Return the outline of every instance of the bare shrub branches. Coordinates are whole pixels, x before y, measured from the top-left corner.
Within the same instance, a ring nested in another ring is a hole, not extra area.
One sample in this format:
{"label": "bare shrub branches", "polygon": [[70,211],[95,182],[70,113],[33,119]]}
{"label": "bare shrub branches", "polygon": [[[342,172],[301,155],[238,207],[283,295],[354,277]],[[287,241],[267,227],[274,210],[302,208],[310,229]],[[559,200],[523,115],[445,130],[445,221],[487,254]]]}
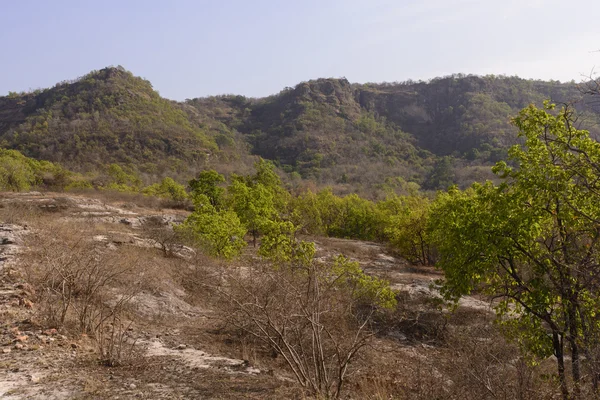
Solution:
{"label": "bare shrub branches", "polygon": [[224,320],[264,344],[282,358],[300,385],[311,393],[324,398],[339,398],[351,363],[374,334],[371,324],[376,308],[372,307],[367,311],[363,308],[359,311],[358,303],[351,290],[346,290],[339,284],[343,273],[334,274],[328,266],[312,262],[300,268],[284,268],[274,269],[270,266],[253,265],[238,269],[228,274],[225,284],[216,290],[222,300],[222,311]]}
{"label": "bare shrub branches", "polygon": [[96,341],[102,363],[113,366],[119,364],[123,358],[130,355],[134,345],[127,338],[126,331],[130,324],[126,317],[127,306],[138,291],[139,285],[135,284],[133,272],[138,261],[134,253],[121,250],[110,250],[103,248],[94,240],[90,231],[78,230],[56,223],[50,233],[45,231],[34,235],[29,244],[30,252],[25,256],[24,268],[29,281],[37,288],[40,320],[44,325],[92,335]]}

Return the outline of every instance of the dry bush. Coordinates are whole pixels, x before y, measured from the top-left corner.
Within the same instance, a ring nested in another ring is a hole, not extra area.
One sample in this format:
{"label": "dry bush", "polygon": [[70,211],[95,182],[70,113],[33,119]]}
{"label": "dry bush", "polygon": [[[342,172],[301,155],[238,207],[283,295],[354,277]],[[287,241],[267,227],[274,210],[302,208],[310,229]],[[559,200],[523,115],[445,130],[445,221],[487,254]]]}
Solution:
{"label": "dry bush", "polygon": [[350,291],[342,289],[336,283],[339,277],[331,276],[331,271],[315,263],[302,267],[276,269],[269,265],[254,263],[226,273],[223,285],[216,290],[221,300],[220,312],[223,320],[245,333],[244,339],[246,344],[252,341],[263,344],[274,356],[279,357],[301,386],[313,395],[324,398],[338,398],[341,394],[351,363],[374,335],[372,324],[375,308],[357,307],[357,302]]}
{"label": "dry bush", "polygon": [[165,257],[173,257],[183,248],[182,239],[179,235],[168,222],[165,222],[162,216],[152,216],[145,219],[142,224],[142,230],[144,235],[158,245],[159,245]]}
{"label": "dry bush", "polygon": [[93,240],[94,231],[83,225],[62,223],[55,221],[44,230],[37,229],[36,233],[29,237],[27,245],[29,250],[23,259],[23,268],[30,283],[36,288],[38,317],[44,326],[57,328],[73,333],[85,333],[94,337],[103,363],[110,365],[117,365],[132,354],[133,346],[126,336],[128,315],[127,310],[130,301],[139,289],[139,277],[134,273],[138,262],[135,252],[107,249],[106,246]]}
{"label": "dry bush", "polygon": [[134,296],[130,295],[122,296],[111,306],[102,308],[94,326],[94,335],[101,363],[108,366],[117,366],[130,359],[136,355],[136,340],[129,336],[129,329],[133,322],[125,318],[130,299]]}
{"label": "dry bush", "polygon": [[6,202],[0,203],[0,217],[3,223],[24,225],[32,222],[30,221],[40,218],[44,212],[34,205],[29,203],[12,201],[10,202]]}
{"label": "dry bush", "polygon": [[449,339],[438,368],[448,383],[445,389],[447,398],[476,399],[514,399],[531,400],[552,399],[557,392],[552,382],[541,378],[548,372],[545,365],[535,366],[527,361],[521,354],[517,346],[506,341],[494,325],[480,325],[455,330]]}
{"label": "dry bush", "polygon": [[516,346],[506,341],[494,326],[481,324],[467,329],[453,326],[447,334],[445,344],[437,346],[430,346],[419,343],[407,343],[400,347],[393,347],[386,338],[388,351],[381,351],[376,359],[371,359],[360,375],[352,381],[353,398],[359,399],[462,400],[489,400],[493,399],[512,400],[546,400],[555,399],[560,393],[554,381],[549,377],[553,370],[552,364],[543,362],[539,365],[533,365],[524,359]]}
{"label": "dry bush", "polygon": [[77,194],[81,194],[91,198],[95,198],[107,203],[122,203],[127,208],[133,208],[135,207],[159,210],[164,209],[172,209],[193,210],[193,206],[190,200],[177,201],[170,199],[155,197],[133,192],[122,192],[110,190],[82,189],[76,191]]}

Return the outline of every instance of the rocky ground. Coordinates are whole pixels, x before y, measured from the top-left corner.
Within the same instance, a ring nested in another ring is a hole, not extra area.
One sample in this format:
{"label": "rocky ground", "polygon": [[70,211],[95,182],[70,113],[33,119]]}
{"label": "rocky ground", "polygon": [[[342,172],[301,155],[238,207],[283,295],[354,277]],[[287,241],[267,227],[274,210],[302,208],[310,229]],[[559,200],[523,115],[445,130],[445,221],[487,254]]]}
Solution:
{"label": "rocky ground", "polygon": [[[111,201],[83,196],[46,193],[4,194],[0,197],[0,397],[10,399],[66,399],[109,398],[113,399],[242,398],[266,399],[271,398],[304,398],[292,379],[280,365],[264,363],[250,350],[231,345],[232,340],[224,334],[206,304],[190,299],[193,288],[186,284],[181,271],[186,269],[185,259],[193,253],[192,249],[178,248],[180,262],[172,275],[160,275],[159,283],[148,289],[137,292],[131,301],[135,306],[136,318],[127,331],[130,355],[127,362],[117,367],[107,367],[98,362],[97,347],[90,337],[44,326],[40,321],[35,288],[31,286],[20,260],[27,251],[28,235],[53,235],[30,221],[33,215],[78,224],[93,226],[97,231],[93,238],[108,249],[120,246],[132,246],[160,255],[161,244],[147,236],[141,228],[148,219],[158,219],[165,224],[177,223],[185,219],[186,211],[149,208],[124,201]],[[431,268],[416,268],[392,256],[381,245],[348,240],[315,238],[319,257],[325,259],[337,253],[342,253],[360,262],[367,272],[388,278],[393,287],[417,303],[439,296],[431,284],[441,276]],[[425,341],[417,341],[429,334],[424,327],[414,336],[414,328],[404,329],[400,324],[398,329],[377,340],[377,347],[388,352],[382,355],[374,352],[370,359],[388,366],[396,364],[399,369],[437,351]],[[483,312],[489,309],[489,303],[470,297],[462,303],[463,308]]]}

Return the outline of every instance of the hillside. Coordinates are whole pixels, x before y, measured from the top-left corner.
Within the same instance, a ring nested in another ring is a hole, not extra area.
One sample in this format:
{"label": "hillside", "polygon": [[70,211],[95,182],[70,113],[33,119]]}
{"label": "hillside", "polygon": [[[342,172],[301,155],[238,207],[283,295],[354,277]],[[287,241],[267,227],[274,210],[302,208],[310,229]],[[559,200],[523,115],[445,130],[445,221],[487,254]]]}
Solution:
{"label": "hillside", "polygon": [[[526,80],[515,77],[473,76],[456,75],[425,82],[413,82],[374,84],[351,84],[345,79],[322,79],[301,83],[293,88],[287,88],[278,94],[264,99],[248,99],[241,96],[224,96],[190,100],[190,104],[233,129],[242,132],[255,154],[277,161],[286,171],[296,171],[304,177],[331,184],[349,184],[355,188],[386,182],[393,187],[396,177],[418,183],[426,189],[439,189],[452,182],[464,185],[489,177],[488,166],[505,157],[507,148],[517,142],[516,130],[509,120],[531,102],[540,105],[546,98],[558,103],[575,104],[585,128],[597,136],[599,119],[575,84]],[[441,168],[448,179],[436,179]]]}
{"label": "hillside", "polygon": [[87,170],[109,163],[134,164],[142,171],[155,172],[165,169],[177,169],[179,163],[200,164],[218,148],[208,131],[193,124],[178,103],[161,98],[148,81],[136,77],[121,68],[109,68],[93,72],[74,81],[62,82],[52,88],[27,94],[0,97],[0,143],[5,147],[19,150],[28,156],[61,163],[72,169]]}
{"label": "hillside", "polygon": [[456,182],[463,187],[474,181],[489,178],[489,166],[506,155],[506,149],[518,139],[510,118],[528,104],[550,99],[556,102],[575,102],[585,127],[598,134],[598,114],[591,111],[575,84],[526,80],[514,77],[457,75],[424,82],[369,84],[352,84],[345,79],[320,79],[303,83],[266,98],[254,99],[233,95],[200,98],[178,102],[163,99],[148,82],[119,67],[92,72],[74,81],[63,82],[49,89],[0,97],[0,146],[15,149],[30,157],[57,162],[76,171],[95,171],[113,163],[126,165],[149,177],[174,176],[186,181],[202,169],[210,167],[225,173],[246,171],[254,154],[272,160],[293,180],[310,179],[321,185],[333,185],[337,192],[375,193],[385,190],[406,191],[407,181],[432,191]]}

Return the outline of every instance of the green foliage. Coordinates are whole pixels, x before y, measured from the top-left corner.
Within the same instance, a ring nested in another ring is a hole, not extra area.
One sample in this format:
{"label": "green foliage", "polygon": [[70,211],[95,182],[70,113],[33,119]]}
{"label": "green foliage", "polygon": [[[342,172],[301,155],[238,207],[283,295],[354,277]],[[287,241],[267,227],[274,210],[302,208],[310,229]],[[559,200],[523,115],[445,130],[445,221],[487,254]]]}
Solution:
{"label": "green foliage", "polygon": [[15,192],[29,190],[32,186],[39,183],[33,169],[27,162],[24,162],[23,158],[13,156],[17,153],[10,153],[5,150],[0,159],[0,186],[5,190],[17,191]]}
{"label": "green foliage", "polygon": [[455,178],[453,166],[453,157],[445,156],[436,161],[431,171],[428,175],[423,185],[425,189],[436,190],[445,190],[455,183]]}
{"label": "green foliage", "polygon": [[81,178],[75,178],[70,181],[65,187],[65,191],[82,190],[89,189],[93,189],[93,184],[88,180]]}
{"label": "green foliage", "polygon": [[275,218],[277,214],[275,206],[273,193],[261,183],[257,183],[251,186],[239,179],[232,182],[232,183],[227,189],[227,201],[230,207],[237,215],[242,223],[253,235],[255,247],[257,237],[267,223]]}
{"label": "green foliage", "polygon": [[0,149],[0,187],[2,190],[19,191],[26,191],[35,186],[43,186],[55,189],[62,189],[68,186],[73,174],[58,165],[45,161],[38,161],[27,157],[15,150],[10,150]]}
{"label": "green foliage", "polygon": [[195,198],[196,210],[180,225],[175,227],[176,231],[181,234],[190,239],[195,243],[205,249],[209,254],[227,259],[233,258],[239,255],[241,251],[246,245],[244,238],[246,230],[235,213],[228,210],[222,210],[218,211],[211,205],[208,197],[204,195],[199,195]]}
{"label": "green foliage", "polygon": [[211,205],[218,208],[220,207],[225,189],[217,185],[225,182],[225,177],[214,170],[204,170],[198,174],[198,178],[190,180],[189,185],[192,197],[194,200],[199,194],[208,197]]}
{"label": "green foliage", "polygon": [[186,191],[184,186],[176,182],[171,178],[168,177],[163,179],[160,183],[156,183],[145,188],[141,191],[146,195],[153,196],[170,199],[179,202],[183,201],[189,197]]}
{"label": "green foliage", "polygon": [[407,196],[403,197],[393,196],[382,202],[377,205],[387,217],[385,219],[386,223],[385,232],[386,239],[393,249],[400,254],[410,262],[425,265],[432,265],[435,260],[435,252],[431,244],[427,230],[426,230],[429,217],[430,201],[428,198],[420,196]]}
{"label": "green foliage", "polygon": [[336,222],[328,226],[327,233],[332,236],[348,238],[353,238],[365,240],[373,240],[382,238],[379,234],[380,221],[380,216],[374,203],[368,200],[360,198],[357,194],[353,194],[339,198],[329,205],[337,208],[334,212]]}
{"label": "green foliage", "polygon": [[264,257],[273,261],[278,265],[285,264],[292,264],[296,266],[309,264],[312,260],[316,251],[313,242],[300,241],[296,239],[297,228],[290,221],[270,221],[265,224],[264,233],[259,250],[259,254]]}
{"label": "green foliage", "polygon": [[359,262],[353,262],[342,255],[336,257],[332,266],[332,274],[339,280],[338,284],[346,286],[352,291],[354,297],[368,304],[372,304],[382,308],[392,309],[396,307],[397,303],[395,292],[389,286],[389,282],[366,274],[360,267]]}
{"label": "green foliage", "polygon": [[319,199],[315,193],[310,190],[306,190],[290,200],[290,207],[292,211],[291,216],[292,221],[298,228],[301,232],[319,235],[324,234],[324,230]]}
{"label": "green foliage", "polygon": [[439,266],[445,271],[444,296],[453,300],[478,288],[501,299],[495,310],[509,333],[530,352],[538,356],[556,355],[560,381],[564,397],[568,397],[567,381],[564,375],[564,347],[568,345],[573,363],[572,378],[576,394],[581,378],[580,351],[592,357],[600,328],[597,311],[600,306],[600,286],[589,276],[595,276],[600,255],[600,207],[599,186],[600,144],[589,137],[589,133],[573,128],[571,111],[563,109],[555,113],[554,106],[547,104],[545,110],[531,106],[523,110],[514,121],[526,143],[522,146],[514,146],[509,153],[515,168],[499,161],[493,171],[506,181],[497,187],[491,183],[477,184],[464,193],[455,189],[439,196],[432,208],[430,233],[440,252]]}
{"label": "green foliage", "polygon": [[141,180],[134,171],[129,168],[124,169],[124,168],[117,164],[111,164],[108,166],[107,173],[108,181],[101,186],[101,189],[104,189],[122,192],[139,192],[142,184]]}

